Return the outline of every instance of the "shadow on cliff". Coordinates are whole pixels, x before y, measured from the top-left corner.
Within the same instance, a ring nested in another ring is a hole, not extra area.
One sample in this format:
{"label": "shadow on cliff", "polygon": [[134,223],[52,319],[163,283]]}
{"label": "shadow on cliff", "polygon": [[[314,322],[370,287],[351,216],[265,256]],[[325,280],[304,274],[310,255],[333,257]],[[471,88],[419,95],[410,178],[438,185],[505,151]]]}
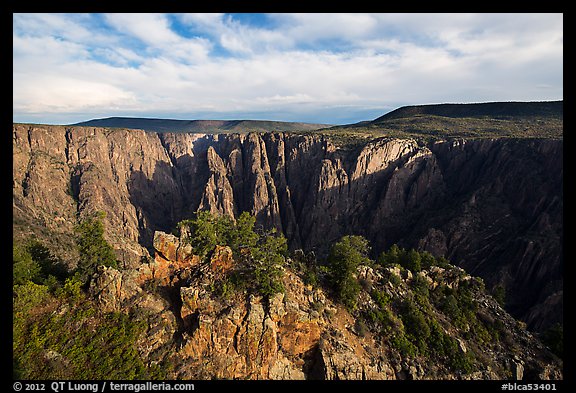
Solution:
{"label": "shadow on cliff", "polygon": [[132,171],[128,183],[129,200],[135,208],[138,221],[139,243],[148,249],[152,246],[154,232],[158,230],[170,233],[181,219],[184,214],[184,199],[182,187],[178,182],[171,165],[163,161],[158,161],[155,165],[154,173],[151,179],[141,170]]}
{"label": "shadow on cliff", "polygon": [[[277,220],[258,216],[258,225],[279,221],[292,249],[303,248],[306,252],[313,251],[321,258],[327,254],[331,245],[345,235],[362,235],[371,242],[373,258],[394,243],[407,248],[427,249],[437,256],[443,254],[472,274],[483,277],[489,288],[500,283],[508,288],[509,309],[517,317],[524,317],[535,303],[549,295],[545,282],[562,282],[561,261],[562,223],[554,223],[562,216],[561,183],[535,160],[526,165],[527,149],[504,151],[508,146],[500,146],[498,150],[490,149],[486,153],[461,149],[461,157],[450,151],[433,151],[438,162],[432,163],[429,156],[412,157],[408,167],[406,155],[388,165],[386,169],[349,181],[350,168],[335,167],[334,161],[323,159],[313,168],[303,173],[283,167],[271,170],[270,176],[274,181],[280,216]],[[172,160],[172,165],[162,161],[157,162],[151,180],[141,171],[132,172],[128,188],[131,202],[137,210],[140,243],[150,249],[156,229],[170,233],[179,221],[192,217],[199,204],[209,176],[205,155],[197,154],[193,157],[185,155]],[[233,194],[237,213],[251,208],[245,201],[254,198]],[[234,188],[245,193],[248,187]],[[480,142],[474,149],[482,149]],[[276,176],[283,170],[285,176]],[[284,214],[291,209],[294,214]]]}

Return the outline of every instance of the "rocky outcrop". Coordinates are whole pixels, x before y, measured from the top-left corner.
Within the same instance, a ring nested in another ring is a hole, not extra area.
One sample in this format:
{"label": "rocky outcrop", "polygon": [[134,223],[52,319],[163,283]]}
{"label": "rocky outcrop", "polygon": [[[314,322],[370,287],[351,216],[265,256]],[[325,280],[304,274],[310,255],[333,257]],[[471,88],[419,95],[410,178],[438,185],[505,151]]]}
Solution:
{"label": "rocky outcrop", "polygon": [[[428,290],[441,293],[443,287],[455,289],[478,282],[459,268],[432,268],[413,274],[399,268],[375,268],[361,265],[356,273],[364,288],[359,294],[358,309],[352,313],[332,301],[322,288],[305,285],[297,272],[286,265],[283,274],[284,291],[268,297],[240,290],[223,297],[214,290],[214,281],[228,274],[220,268],[235,263],[228,246],[218,246],[209,260],[182,268],[187,280],[166,282],[159,288],[150,287],[147,280],[137,280],[149,267],[122,270],[101,267],[91,281],[89,295],[103,311],[130,312],[137,315],[146,315],[147,328],[138,339],[138,350],[145,363],[170,364],[169,377],[176,379],[268,379],[279,380],[302,379],[344,380],[435,379],[563,379],[562,363],[552,354],[478,286],[474,286],[470,299],[477,307],[477,314],[486,326],[499,326],[502,337],[489,343],[480,343],[464,328],[457,328],[429,304],[427,312],[458,345],[455,351],[474,353],[473,369],[463,372],[451,366],[441,357],[433,361],[427,356],[404,354],[389,334],[383,336],[378,325],[359,328],[359,320],[367,324],[366,314],[379,310],[372,294],[375,289],[389,296],[392,304],[400,304],[414,298],[413,283],[417,277],[424,277]],[[156,242],[156,256],[165,249],[165,242]],[[401,323],[394,330],[404,330]],[[156,234],[155,239],[166,235]]]}
{"label": "rocky outcrop", "polygon": [[341,149],[322,137],[278,133],[217,135],[156,133],[133,130],[15,124],[13,128],[13,211],[16,236],[27,236],[32,232],[54,245],[54,251],[69,261],[75,261],[70,235],[77,220],[97,210],[105,212],[106,237],[114,247],[122,267],[138,267],[142,257],[152,251],[155,231],[170,232],[180,220],[191,218],[198,209],[234,216],[246,210],[257,217],[257,225],[283,231],[292,249],[314,250],[319,256],[325,255],[327,246],[345,234],[361,234],[369,239],[375,252],[394,244],[428,250],[436,255],[443,254],[472,273],[483,277],[488,287],[506,287],[507,306],[514,315],[524,319],[532,329],[543,330],[562,319],[563,142],[559,140],[525,139],[491,139],[442,141],[425,143],[409,139],[383,138],[368,142],[359,149]]}

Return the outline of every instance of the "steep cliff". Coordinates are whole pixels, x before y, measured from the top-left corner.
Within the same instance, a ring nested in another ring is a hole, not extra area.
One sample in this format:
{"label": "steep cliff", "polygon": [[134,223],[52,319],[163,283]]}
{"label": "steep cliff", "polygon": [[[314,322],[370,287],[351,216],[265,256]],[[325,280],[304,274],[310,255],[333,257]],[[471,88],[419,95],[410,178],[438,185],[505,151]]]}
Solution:
{"label": "steep cliff", "polygon": [[146,132],[133,130],[15,124],[13,128],[13,204],[15,236],[26,236],[32,232],[52,243],[55,252],[73,262],[74,256],[69,237],[77,220],[96,210],[106,212],[106,234],[124,267],[138,268],[141,256],[152,250],[155,230],[169,232],[180,220],[191,217],[199,208],[232,216],[246,210],[257,217],[257,223],[267,228],[276,228],[285,234],[292,249],[301,248],[325,254],[328,245],[344,234],[366,235],[377,251],[394,243],[428,250],[437,255],[443,254],[473,274],[483,277],[488,287],[500,285],[506,288],[507,306],[514,316],[524,319],[532,329],[541,330],[562,319],[562,168],[563,142],[559,140],[527,139],[490,139],[441,141],[426,143],[410,139],[379,138],[354,149],[339,149],[326,138],[282,133],[214,135]]}
{"label": "steep cliff", "polygon": [[[101,311],[145,315],[147,328],[136,342],[140,355],[147,364],[163,364],[169,379],[273,379],[370,380],[411,379],[563,379],[562,363],[486,294],[480,281],[453,266],[433,266],[416,274],[404,269],[360,266],[355,274],[365,288],[359,294],[359,308],[352,312],[332,301],[322,286],[305,285],[293,260],[287,259],[282,276],[284,290],[271,296],[240,290],[221,296],[213,284],[233,269],[236,262],[229,247],[217,246],[208,262],[182,251],[186,241],[157,231],[154,237],[155,259],[134,269],[117,270],[101,267],[91,282],[89,299],[98,303]],[[478,318],[458,318],[446,305],[447,293],[471,306]],[[402,332],[413,334],[421,329],[428,332],[420,349],[409,343]],[[418,298],[422,290],[430,296]]]}

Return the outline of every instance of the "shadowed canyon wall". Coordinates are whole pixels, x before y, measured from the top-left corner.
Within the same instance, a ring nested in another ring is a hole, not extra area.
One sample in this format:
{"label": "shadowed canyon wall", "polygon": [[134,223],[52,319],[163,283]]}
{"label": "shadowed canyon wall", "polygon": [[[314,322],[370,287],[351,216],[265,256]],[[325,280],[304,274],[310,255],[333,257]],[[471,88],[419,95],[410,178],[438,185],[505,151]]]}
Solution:
{"label": "shadowed canyon wall", "polygon": [[235,216],[244,211],[254,214],[263,228],[276,228],[285,234],[292,249],[314,250],[320,255],[325,254],[329,245],[345,234],[360,234],[370,239],[375,254],[392,244],[428,250],[436,255],[444,255],[473,274],[483,277],[488,287],[505,286],[508,311],[536,330],[542,330],[562,319],[563,144],[561,140],[525,139],[490,139],[439,141],[425,144],[409,139],[379,139],[354,149],[338,148],[325,138],[281,133],[216,135],[148,132],[132,130],[14,124],[13,129],[13,221],[15,237],[34,234],[48,241],[62,258],[75,259],[70,235],[79,219],[95,211],[105,211],[106,236],[126,266],[135,266],[152,246],[154,230],[170,232],[179,221],[191,217],[199,209]]}

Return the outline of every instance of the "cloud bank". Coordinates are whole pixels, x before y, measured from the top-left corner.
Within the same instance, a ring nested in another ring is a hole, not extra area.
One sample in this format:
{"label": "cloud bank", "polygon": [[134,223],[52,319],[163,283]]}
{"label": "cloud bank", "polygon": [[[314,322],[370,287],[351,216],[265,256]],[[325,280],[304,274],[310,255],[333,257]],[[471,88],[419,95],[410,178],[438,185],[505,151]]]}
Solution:
{"label": "cloud bank", "polygon": [[557,100],[563,98],[563,14],[65,14],[13,14],[13,120],[17,122],[40,122],[65,124],[97,117],[118,116],[165,117],[187,119],[260,119],[319,122],[340,124],[372,119],[401,105],[448,102],[472,102],[526,100]]}

